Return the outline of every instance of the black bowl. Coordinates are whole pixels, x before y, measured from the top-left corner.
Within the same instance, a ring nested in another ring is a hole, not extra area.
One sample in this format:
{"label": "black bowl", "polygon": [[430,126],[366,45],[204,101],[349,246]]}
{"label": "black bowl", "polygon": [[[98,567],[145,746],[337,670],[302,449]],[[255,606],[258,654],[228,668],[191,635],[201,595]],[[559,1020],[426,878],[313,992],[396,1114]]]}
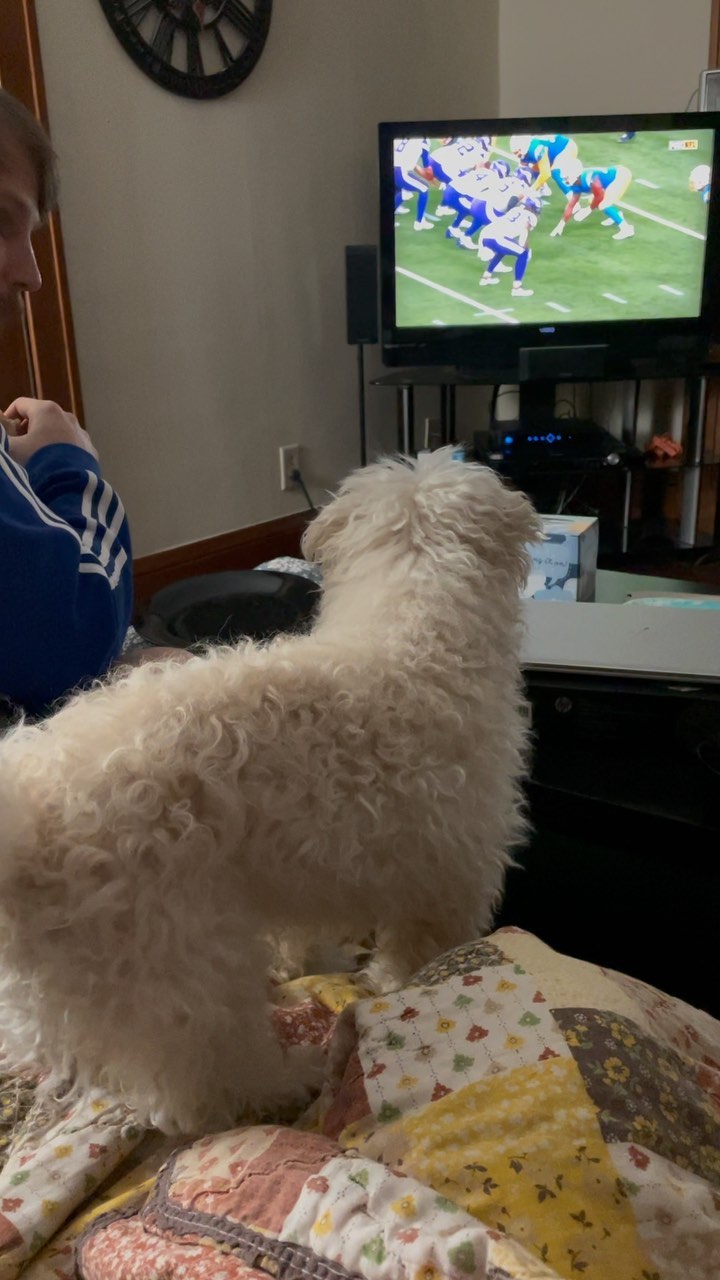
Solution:
{"label": "black bowl", "polygon": [[146,640],[155,645],[184,648],[209,643],[232,643],[243,637],[261,641],[282,633],[297,633],[308,629],[320,596],[318,584],[298,574],[261,570],[220,572],[181,580],[162,589],[153,596],[144,614],[135,624],[137,632]]}

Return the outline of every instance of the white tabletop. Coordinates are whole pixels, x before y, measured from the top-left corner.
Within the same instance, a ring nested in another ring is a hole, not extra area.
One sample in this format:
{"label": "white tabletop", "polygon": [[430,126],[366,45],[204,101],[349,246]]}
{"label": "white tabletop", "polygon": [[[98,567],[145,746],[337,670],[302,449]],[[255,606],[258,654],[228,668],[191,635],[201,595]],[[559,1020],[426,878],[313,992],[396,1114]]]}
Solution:
{"label": "white tabletop", "polygon": [[569,669],[600,674],[622,674],[648,678],[666,677],[675,680],[700,678],[705,681],[720,681],[720,612],[716,610],[660,608],[641,604],[626,605],[587,603],[567,604],[529,600],[525,604],[527,628],[523,649],[523,665],[530,670]]}

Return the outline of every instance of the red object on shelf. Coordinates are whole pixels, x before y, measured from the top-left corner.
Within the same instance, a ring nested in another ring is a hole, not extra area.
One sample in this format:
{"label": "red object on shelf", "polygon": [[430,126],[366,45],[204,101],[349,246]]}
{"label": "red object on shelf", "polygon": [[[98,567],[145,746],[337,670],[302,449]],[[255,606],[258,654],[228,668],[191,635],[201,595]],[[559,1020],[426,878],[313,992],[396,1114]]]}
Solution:
{"label": "red object on shelf", "polygon": [[659,459],[676,459],[682,455],[683,451],[683,446],[672,439],[668,433],[653,436],[646,448],[646,454]]}

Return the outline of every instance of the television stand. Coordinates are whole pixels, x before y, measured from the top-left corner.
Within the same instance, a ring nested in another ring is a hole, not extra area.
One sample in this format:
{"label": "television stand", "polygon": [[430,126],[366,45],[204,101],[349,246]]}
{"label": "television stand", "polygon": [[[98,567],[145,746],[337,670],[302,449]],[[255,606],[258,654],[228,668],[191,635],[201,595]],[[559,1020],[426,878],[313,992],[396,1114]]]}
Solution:
{"label": "television stand", "polygon": [[[441,437],[443,443],[456,442],[456,393],[458,387],[481,386],[519,386],[533,397],[536,387],[553,396],[562,384],[605,382],[633,382],[635,386],[633,421],[627,426],[626,443],[633,444],[636,436],[640,384],[645,381],[686,379],[687,430],[684,462],[673,468],[682,472],[682,501],[678,546],[682,548],[698,547],[697,527],[700,502],[700,478],[703,466],[719,464],[720,456],[709,455],[705,445],[705,396],[707,380],[720,378],[720,360],[709,361],[689,367],[667,357],[627,361],[622,368],[614,366],[602,373],[518,383],[518,367],[485,369],[476,367],[422,366],[394,370],[371,380],[371,385],[397,390],[398,451],[411,455],[416,453],[414,395],[416,387],[435,387],[439,389]],[[621,535],[623,553],[628,549],[632,471],[625,468],[626,483]]]}
{"label": "television stand", "polygon": [[[521,430],[536,432],[539,428],[552,429],[552,423],[561,430],[555,415],[555,406],[557,395],[557,385],[555,380],[518,380],[518,417]],[[578,376],[576,380],[582,382],[582,377]]]}
{"label": "television stand", "polygon": [[475,432],[473,441],[475,455],[502,473],[516,478],[541,473],[548,475],[571,471],[585,473],[606,467],[622,469],[641,464],[643,459],[639,450],[626,444],[593,420],[580,418],[533,417],[529,420],[494,420],[488,432]]}
{"label": "television stand", "polygon": [[515,420],[492,420],[483,448],[482,432],[475,433],[475,445],[491,464],[511,474],[542,470],[552,471],[569,468],[590,470],[602,466],[626,465],[640,456],[637,450],[630,448],[593,420],[574,417],[560,418],[555,416],[556,383],[547,379],[518,382],[519,402],[519,417]]}

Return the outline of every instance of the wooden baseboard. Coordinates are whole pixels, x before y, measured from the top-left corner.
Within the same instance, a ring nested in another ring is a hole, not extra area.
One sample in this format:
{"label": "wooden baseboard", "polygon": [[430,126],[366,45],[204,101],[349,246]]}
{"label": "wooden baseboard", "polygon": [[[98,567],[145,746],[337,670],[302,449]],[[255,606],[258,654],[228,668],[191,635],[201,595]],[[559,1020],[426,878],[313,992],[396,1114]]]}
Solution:
{"label": "wooden baseboard", "polygon": [[301,537],[311,518],[310,514],[302,512],[138,558],[134,563],[135,611],[146,605],[156,592],[169,584],[189,577],[231,570],[249,569],[264,561],[280,556],[299,556]]}

